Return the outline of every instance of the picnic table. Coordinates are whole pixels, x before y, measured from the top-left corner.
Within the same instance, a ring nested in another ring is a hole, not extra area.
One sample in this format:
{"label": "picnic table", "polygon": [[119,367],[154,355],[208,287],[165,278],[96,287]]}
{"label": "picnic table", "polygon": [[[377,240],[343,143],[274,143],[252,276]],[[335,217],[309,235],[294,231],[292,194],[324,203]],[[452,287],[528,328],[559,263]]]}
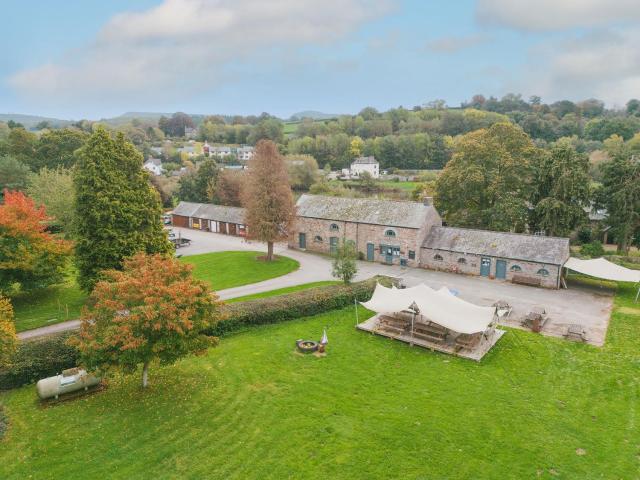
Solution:
{"label": "picnic table", "polygon": [[548,320],[548,317],[544,308],[544,307],[537,306],[532,308],[530,312],[526,315],[522,323],[526,327],[537,333],[541,331]]}
{"label": "picnic table", "polygon": [[585,332],[584,328],[579,324],[570,324],[565,335],[566,340],[579,341],[581,342],[586,341]]}

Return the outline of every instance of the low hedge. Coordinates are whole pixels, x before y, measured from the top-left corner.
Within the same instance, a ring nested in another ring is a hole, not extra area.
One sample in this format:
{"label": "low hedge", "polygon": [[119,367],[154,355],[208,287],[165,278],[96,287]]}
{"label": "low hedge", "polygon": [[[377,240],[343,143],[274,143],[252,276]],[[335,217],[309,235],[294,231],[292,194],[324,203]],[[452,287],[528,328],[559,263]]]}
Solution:
{"label": "low hedge", "polygon": [[[222,336],[249,326],[274,323],[309,316],[352,305],[355,299],[359,301],[367,300],[375,289],[376,281],[389,285],[393,282],[387,277],[380,277],[348,285],[328,285],[276,296],[229,304],[224,307],[225,317],[212,328],[202,332],[208,335]],[[77,365],[79,358],[77,350],[66,343],[68,338],[75,332],[62,332],[20,343],[11,367],[0,371],[0,389],[9,389],[32,383],[40,379],[57,374],[63,370]]]}

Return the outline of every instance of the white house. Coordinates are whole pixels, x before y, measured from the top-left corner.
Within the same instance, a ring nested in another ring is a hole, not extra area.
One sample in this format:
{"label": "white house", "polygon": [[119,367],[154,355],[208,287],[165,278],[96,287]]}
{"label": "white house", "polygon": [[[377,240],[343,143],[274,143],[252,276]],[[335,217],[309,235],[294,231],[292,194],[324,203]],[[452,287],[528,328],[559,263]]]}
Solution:
{"label": "white house", "polygon": [[380,171],[379,170],[379,162],[374,159],[373,155],[368,157],[359,157],[355,159],[352,163],[350,167],[350,175],[353,177],[359,177],[362,173],[366,172],[370,174],[372,178],[379,178]]}
{"label": "white house", "polygon": [[143,168],[145,169],[154,175],[157,176],[161,175],[166,170],[162,167],[162,163],[160,159],[151,157],[143,164]]}
{"label": "white house", "polygon": [[235,152],[238,160],[241,161],[250,161],[254,154],[254,147],[250,146],[244,146],[242,147],[238,147]]}

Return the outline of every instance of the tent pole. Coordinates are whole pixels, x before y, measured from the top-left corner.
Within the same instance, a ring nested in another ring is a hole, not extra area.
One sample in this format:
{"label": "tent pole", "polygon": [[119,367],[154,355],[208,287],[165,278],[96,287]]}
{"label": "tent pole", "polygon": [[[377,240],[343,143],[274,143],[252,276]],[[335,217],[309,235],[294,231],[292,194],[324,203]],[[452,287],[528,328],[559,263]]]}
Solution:
{"label": "tent pole", "polygon": [[638,285],[638,290],[635,298],[634,303],[637,303],[638,301],[638,299],[640,295],[640,282]]}
{"label": "tent pole", "polygon": [[414,325],[414,322],[416,314],[415,310],[413,311],[412,311],[411,330],[411,339],[410,346],[413,346]]}
{"label": "tent pole", "polygon": [[355,315],[356,317],[356,325],[360,324],[359,323],[358,313],[357,304],[357,300],[355,296],[354,298]]}

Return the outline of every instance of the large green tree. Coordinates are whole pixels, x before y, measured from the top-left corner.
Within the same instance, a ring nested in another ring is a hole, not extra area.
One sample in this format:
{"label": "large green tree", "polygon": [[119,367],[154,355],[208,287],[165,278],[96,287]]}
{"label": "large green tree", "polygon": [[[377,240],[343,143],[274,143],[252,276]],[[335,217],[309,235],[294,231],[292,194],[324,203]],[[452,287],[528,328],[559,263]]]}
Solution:
{"label": "large green tree", "polygon": [[536,191],[533,198],[533,202],[535,206],[532,217],[532,223],[536,230],[544,230],[548,235],[559,236],[567,236],[578,226],[587,220],[587,215],[584,208],[589,206],[590,182],[588,157],[584,154],[578,154],[568,138],[557,142],[550,151],[544,153],[536,164],[536,174],[535,181]]}
{"label": "large green tree", "polygon": [[178,189],[178,196],[181,200],[193,202],[210,203],[214,199],[215,193],[215,187],[218,174],[218,168],[216,162],[212,159],[207,159],[201,163],[198,167],[180,178]]}
{"label": "large green tree", "polygon": [[47,213],[52,219],[53,223],[61,228],[67,237],[72,237],[75,224],[75,192],[71,170],[60,167],[55,169],[51,169],[44,167],[36,173],[30,173],[28,180],[27,193],[36,203],[45,207]]}
{"label": "large green tree", "polygon": [[76,215],[76,258],[79,270],[80,285],[90,291],[102,270],[121,268],[123,260],[137,252],[156,253],[169,253],[172,248],[162,227],[160,199],[156,190],[149,184],[148,175],[142,168],[143,158],[133,145],[125,140],[124,135],[120,133],[114,138],[103,128],[99,126],[79,153],[74,176]]}
{"label": "large green tree", "polygon": [[606,206],[608,213],[608,221],[617,242],[619,252],[627,253],[632,242],[640,240],[640,159],[631,153],[628,144],[624,144],[619,137],[610,139],[606,144],[607,153],[611,160],[602,164],[603,178],[603,185],[601,195],[602,203]]}
{"label": "large green tree", "polygon": [[0,156],[0,197],[4,189],[13,190],[23,190],[27,185],[30,169],[23,163],[13,156],[7,155],[3,156]]}
{"label": "large green tree", "polygon": [[72,167],[75,161],[74,152],[84,145],[88,135],[80,130],[67,128],[65,129],[46,131],[39,139],[35,151],[35,157],[32,163],[32,168],[37,170],[43,167],[54,168],[61,167],[68,168]]}
{"label": "large green tree", "polygon": [[488,128],[468,133],[457,140],[453,156],[438,179],[436,186],[436,201],[447,222],[452,225],[504,231],[525,231],[528,221],[529,203],[533,194],[534,163],[541,153],[533,144],[529,136],[518,127],[507,123],[497,123]]}

